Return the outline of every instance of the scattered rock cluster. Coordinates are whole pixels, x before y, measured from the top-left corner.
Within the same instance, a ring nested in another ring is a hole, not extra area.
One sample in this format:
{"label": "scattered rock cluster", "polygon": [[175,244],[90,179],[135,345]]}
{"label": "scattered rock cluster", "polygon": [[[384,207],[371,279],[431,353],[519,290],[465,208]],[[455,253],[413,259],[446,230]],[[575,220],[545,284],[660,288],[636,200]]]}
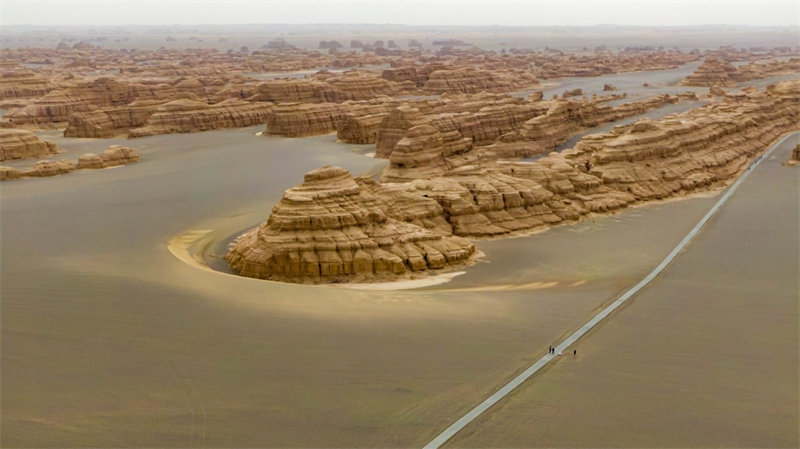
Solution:
{"label": "scattered rock cluster", "polygon": [[0,161],[31,158],[41,158],[58,152],[55,144],[49,141],[43,141],[30,131],[20,129],[8,128],[0,128]]}
{"label": "scattered rock cluster", "polygon": [[26,171],[10,167],[0,166],[0,181],[12,180],[27,177],[47,177],[70,173],[76,169],[96,169],[105,168],[133,163],[139,161],[139,155],[133,150],[127,147],[117,145],[113,145],[108,148],[100,155],[89,153],[84,154],[79,157],[77,164],[67,160],[41,160],[36,162],[31,170]]}

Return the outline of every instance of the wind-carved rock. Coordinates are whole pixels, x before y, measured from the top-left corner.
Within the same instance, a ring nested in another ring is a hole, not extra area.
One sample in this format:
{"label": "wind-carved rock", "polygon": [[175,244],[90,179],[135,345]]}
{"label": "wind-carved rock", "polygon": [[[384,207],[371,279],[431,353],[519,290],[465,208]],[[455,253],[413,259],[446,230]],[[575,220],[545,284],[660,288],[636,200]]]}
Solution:
{"label": "wind-carved rock", "polygon": [[0,128],[0,161],[31,158],[39,158],[58,153],[58,151],[55,144],[49,141],[43,141],[30,131],[20,129],[8,128]]}
{"label": "wind-carved rock", "polygon": [[211,105],[201,102],[183,99],[170,102],[158,106],[153,114],[148,117],[144,126],[130,130],[129,137],[140,137],[159,134],[180,133],[186,133],[228,128],[246,127],[265,123],[271,111],[271,105],[263,103],[253,103],[233,98]]}
{"label": "wind-carved rock", "polygon": [[3,71],[0,75],[0,99],[6,100],[13,99],[33,98],[42,96],[55,88],[48,80],[32,71],[26,70],[18,67],[16,70]]}
{"label": "wind-carved rock", "polygon": [[177,93],[174,87],[166,84],[148,85],[123,83],[110,78],[99,78],[90,82],[86,82],[64,89],[53,90],[24,107],[14,111],[4,116],[3,120],[19,125],[55,126],[68,121],[71,113],[91,110],[93,106],[100,107],[123,106],[128,104],[135,100],[143,100],[165,98],[170,98]]}
{"label": "wind-carved rock", "polygon": [[794,148],[791,155],[789,160],[783,163],[785,164],[782,165],[793,166],[800,166],[800,144],[799,144],[794,147]]}
{"label": "wind-carved rock", "polygon": [[239,237],[225,258],[240,275],[264,279],[311,283],[360,280],[371,281],[408,277],[411,273],[468,263],[475,253],[474,245],[462,238],[438,234],[418,225],[414,221],[442,221],[441,209],[436,201],[422,197],[404,201],[401,194],[399,200],[376,192],[375,183],[368,180],[355,179],[344,169],[327,166],[307,173],[302,184],[287,191],[273,210],[268,221]]}
{"label": "wind-carved rock", "polygon": [[704,61],[694,72],[681,81],[680,85],[691,86],[702,86],[709,87],[713,86],[726,87],[731,87],[736,85],[739,77],[736,67],[729,63],[719,59],[709,58]]}
{"label": "wind-carved rock", "polygon": [[[328,134],[337,131],[346,124],[348,120],[357,120],[361,117],[379,114],[385,114],[397,105],[396,101],[385,98],[367,101],[349,101],[342,103],[284,103],[276,105],[268,116],[265,134],[289,137],[299,137]],[[371,140],[371,131],[363,130],[363,137],[352,136],[355,141],[349,143],[362,143],[357,140]],[[344,141],[350,141],[346,130],[339,138]],[[351,124],[351,129],[359,127],[359,125]]]}

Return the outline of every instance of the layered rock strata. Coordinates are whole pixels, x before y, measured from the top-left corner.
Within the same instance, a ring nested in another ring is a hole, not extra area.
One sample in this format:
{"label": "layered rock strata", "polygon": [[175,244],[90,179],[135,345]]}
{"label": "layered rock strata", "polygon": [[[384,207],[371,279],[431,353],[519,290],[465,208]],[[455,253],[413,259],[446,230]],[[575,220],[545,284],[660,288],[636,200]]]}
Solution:
{"label": "layered rock strata", "polygon": [[112,108],[100,108],[92,106],[89,110],[82,112],[75,112],[69,115],[68,125],[63,134],[67,137],[105,138],[127,133],[130,129],[144,126],[150,116],[158,110],[163,101],[155,100],[139,100],[125,106]]}
{"label": "layered rock strata", "polygon": [[129,137],[133,138],[159,134],[186,133],[228,128],[244,127],[266,123],[271,110],[272,105],[263,103],[253,103],[233,98],[211,105],[201,102],[183,99],[170,102],[158,106],[153,114],[148,117],[144,126],[130,130]]}
{"label": "layered rock strata", "polygon": [[[267,118],[265,135],[269,135],[289,137],[299,137],[328,134],[335,132],[349,121],[358,119],[365,116],[385,114],[397,105],[398,102],[388,99],[361,101],[361,102],[348,101],[343,103],[285,103],[276,105]],[[356,140],[361,139],[371,139],[369,131],[364,130],[363,137],[352,137]],[[343,141],[348,139],[347,130],[343,136]],[[352,123],[350,128],[360,126]]]}
{"label": "layered rock strata", "polygon": [[[569,101],[532,102],[485,107],[473,113],[441,114],[425,117],[417,109],[408,107],[399,108],[388,115],[378,135],[377,153],[378,157],[388,155],[390,164],[383,172],[382,179],[387,182],[401,182],[440,175],[452,169],[466,165],[478,165],[500,159],[519,158],[548,153],[567,140],[569,136],[583,129],[637,114],[678,100],[678,98],[664,95],[610,107],[607,102],[622,96]],[[391,146],[397,136],[402,136],[387,153],[386,148]]]}
{"label": "layered rock strata", "polygon": [[[397,256],[390,264],[382,253],[369,264],[355,262],[368,259],[355,253],[366,241],[372,248],[375,232],[386,235],[385,228],[395,221],[409,223],[431,235],[452,239],[453,235],[479,238],[521,233],[580,218],[591,213],[607,213],[637,202],[657,200],[719,186],[735,178],[782,133],[797,129],[800,122],[800,82],[783,82],[763,92],[752,90],[738,96],[726,96],[723,101],[657,120],[643,119],[608,132],[584,137],[573,149],[550,154],[534,162],[483,162],[479,165],[464,164],[434,176],[418,168],[421,179],[379,184],[367,179],[353,180],[344,170],[328,167],[309,173],[304,183],[288,191],[267,222],[240,238],[226,258],[235,270],[247,276],[299,282],[333,282],[385,279],[378,272],[402,276],[412,270],[411,250],[385,250]],[[429,124],[411,126],[408,140],[431,140],[443,149],[435,157],[446,154],[445,139]],[[472,252],[462,239],[457,246],[455,264],[467,259]],[[394,236],[376,247],[383,249],[398,244]],[[389,236],[408,235],[404,231],[392,230]],[[421,269],[424,256],[416,262]]]}
{"label": "layered rock strata", "polygon": [[344,169],[327,166],[307,173],[303,184],[288,190],[273,210],[269,221],[241,236],[232,247],[226,258],[231,267],[241,275],[264,279],[311,283],[359,280],[369,281],[390,279],[407,276],[412,273],[467,263],[475,253],[474,245],[462,238],[437,234],[413,223],[417,221],[442,221],[441,207],[433,200],[397,202],[393,203],[374,193],[374,182],[354,179]]}
{"label": "layered rock strata", "polygon": [[28,177],[49,177],[69,173],[76,169],[98,169],[112,167],[137,162],[139,161],[139,155],[133,150],[127,147],[117,145],[113,145],[108,148],[100,155],[89,153],[84,154],[79,157],[76,164],[67,160],[41,160],[35,163],[32,169],[25,171],[9,167],[0,166],[0,180],[4,181]]}
{"label": "layered rock strata", "polygon": [[30,131],[20,129],[8,128],[0,128],[0,161],[31,158],[39,158],[58,153],[58,151],[55,144],[49,141],[43,141]]}

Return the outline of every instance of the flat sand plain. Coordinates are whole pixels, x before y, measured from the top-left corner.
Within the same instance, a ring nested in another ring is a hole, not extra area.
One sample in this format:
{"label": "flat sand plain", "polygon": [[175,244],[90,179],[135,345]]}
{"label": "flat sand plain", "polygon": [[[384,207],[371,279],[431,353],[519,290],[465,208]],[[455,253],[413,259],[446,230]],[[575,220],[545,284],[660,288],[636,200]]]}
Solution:
{"label": "flat sand plain", "polygon": [[546,371],[532,378],[512,395],[469,426],[447,444],[454,447],[798,447],[800,341],[798,337],[800,253],[798,242],[800,214],[800,172],[794,167],[781,166],[800,137],[789,140],[757,168],[723,208],[674,262],[629,304],[576,344],[577,358],[570,351]]}

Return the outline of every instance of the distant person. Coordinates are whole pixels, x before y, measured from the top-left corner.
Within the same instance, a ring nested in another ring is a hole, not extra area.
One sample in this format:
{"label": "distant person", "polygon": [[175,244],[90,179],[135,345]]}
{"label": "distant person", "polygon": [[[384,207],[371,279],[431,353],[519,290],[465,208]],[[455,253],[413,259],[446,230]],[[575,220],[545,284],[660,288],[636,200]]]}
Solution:
{"label": "distant person", "polygon": [[573,351],[573,355],[576,356],[577,352],[575,348]]}

